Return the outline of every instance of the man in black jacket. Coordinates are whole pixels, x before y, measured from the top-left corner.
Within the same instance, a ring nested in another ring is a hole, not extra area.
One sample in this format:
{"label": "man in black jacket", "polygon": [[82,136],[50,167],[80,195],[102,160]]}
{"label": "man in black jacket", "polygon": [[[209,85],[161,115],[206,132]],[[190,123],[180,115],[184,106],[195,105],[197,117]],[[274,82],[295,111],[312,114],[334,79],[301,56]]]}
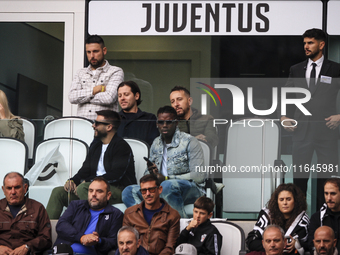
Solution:
{"label": "man in black jacket", "polygon": [[340,217],[340,178],[330,178],[325,182],[324,187],[324,195],[326,203],[320,208],[320,210],[313,214],[310,221],[308,237],[308,245],[311,252],[314,248],[313,238],[316,231],[320,226],[327,226],[331,227],[334,231],[335,235],[335,239],[337,239],[337,249],[340,250]]}
{"label": "man in black jacket", "polygon": [[177,246],[183,243],[187,243],[191,244],[196,247],[198,255],[220,255],[222,244],[222,237],[218,230],[215,226],[211,224],[210,219],[213,214],[214,203],[209,197],[202,196],[197,199],[194,204],[193,219],[186,228],[182,230],[178,239],[176,245]]}
{"label": "man in black jacket", "polygon": [[56,230],[58,235],[55,245],[63,243],[71,246],[75,254],[94,254],[101,255],[106,254],[110,251],[117,248],[117,233],[121,226],[122,226],[123,214],[120,210],[112,206],[108,203],[111,195],[110,184],[102,177],[95,177],[89,187],[88,196],[88,200],[82,200],[72,201],[66,211],[60,218],[56,226]]}
{"label": "man in black jacket", "polygon": [[78,199],[85,200],[87,199],[88,188],[91,181],[97,176],[101,176],[107,180],[110,184],[112,194],[110,200],[110,204],[121,203],[121,191],[127,186],[137,183],[135,175],[133,154],[129,144],[116,134],[119,124],[120,118],[118,113],[110,110],[97,111],[97,118],[93,125],[95,138],[90,147],[89,152],[81,168],[78,173],[65,183],[64,187],[56,187],[53,190],[46,209],[49,215],[50,219],[58,219],[64,206],[67,206],[69,201]]}

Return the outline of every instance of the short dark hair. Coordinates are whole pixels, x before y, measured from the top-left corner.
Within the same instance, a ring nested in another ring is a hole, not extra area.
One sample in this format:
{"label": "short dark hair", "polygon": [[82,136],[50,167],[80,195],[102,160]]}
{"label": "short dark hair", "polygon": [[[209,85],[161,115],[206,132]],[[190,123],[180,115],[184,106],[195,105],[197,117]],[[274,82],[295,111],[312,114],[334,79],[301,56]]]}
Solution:
{"label": "short dark hair", "polygon": [[110,190],[110,185],[108,181],[104,178],[102,176],[98,176],[94,178],[91,182],[91,183],[95,181],[100,182],[104,182],[106,184],[107,192],[111,191]]}
{"label": "short dark hair", "polygon": [[3,186],[5,186],[5,180],[7,177],[12,178],[14,178],[15,175],[19,177],[20,179],[21,177],[23,187],[25,183],[25,181],[24,177],[21,173],[17,172],[11,172],[7,173],[4,177],[3,182]]}
{"label": "short dark hair", "polygon": [[214,206],[214,202],[209,198],[205,196],[201,196],[196,200],[194,204],[194,208],[201,209],[207,211],[209,215],[212,211],[213,213]]}
{"label": "short dark hair", "polygon": [[87,39],[86,37],[85,44],[89,44],[96,43],[100,44],[103,49],[105,46],[104,40],[102,39],[103,38],[97,35],[90,35]]}
{"label": "short dark hair", "polygon": [[105,120],[106,120],[113,124],[113,127],[116,132],[119,127],[121,119],[120,115],[116,112],[111,110],[99,110],[101,111],[96,111],[96,114],[102,116],[104,116]]}
{"label": "short dark hair", "polygon": [[190,93],[188,89],[182,86],[175,86],[174,89],[173,87],[170,93],[170,94],[175,91],[184,91],[187,96],[190,97]]}
{"label": "short dark hair", "polygon": [[139,87],[137,83],[133,81],[124,81],[122,82],[118,85],[117,90],[117,92],[119,88],[125,86],[125,85],[130,87],[131,90],[134,95],[136,95],[137,91],[139,93],[139,97],[137,101],[137,105],[140,105],[142,101],[141,98],[141,92]]}
{"label": "short dark hair", "polygon": [[338,187],[338,188],[340,192],[340,178],[334,177],[332,178],[330,178],[325,181],[324,186],[328,183],[330,183]]}
{"label": "short dark hair", "polygon": [[323,30],[315,28],[311,28],[313,29],[306,30],[302,36],[304,38],[315,38],[317,40],[326,42],[327,35]]}
{"label": "short dark hair", "polygon": [[140,178],[140,183],[143,183],[151,181],[155,181],[157,186],[160,186],[160,182],[156,175],[154,174],[147,174]]}
{"label": "short dark hair", "polygon": [[173,107],[169,106],[162,106],[164,107],[160,107],[157,112],[157,118],[159,114],[164,113],[169,113],[174,115],[174,119],[177,119],[178,118],[176,110]]}

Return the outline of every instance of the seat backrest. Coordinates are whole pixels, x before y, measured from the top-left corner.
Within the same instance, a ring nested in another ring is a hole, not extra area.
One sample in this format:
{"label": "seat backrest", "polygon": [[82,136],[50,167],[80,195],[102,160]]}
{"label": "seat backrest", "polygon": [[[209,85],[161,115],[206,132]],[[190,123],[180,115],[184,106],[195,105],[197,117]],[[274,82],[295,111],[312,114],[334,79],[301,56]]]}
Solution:
{"label": "seat backrest", "polygon": [[[78,139],[72,138],[54,138],[46,140],[39,143],[36,148],[35,153],[34,159],[35,163],[39,162],[41,160],[50,152],[59,145],[59,151],[64,159],[65,165],[68,171],[66,176],[65,174],[61,180],[62,183],[66,182],[67,179],[77,173],[81,167],[87,155],[89,149],[86,143]],[[37,180],[37,181],[35,185],[44,185]]]}
{"label": "seat backrest", "polygon": [[245,249],[245,235],[243,229],[237,225],[233,223],[225,221],[216,221],[212,220],[212,224],[218,229],[223,238],[222,242],[221,253],[219,254],[228,255],[235,255],[239,254],[240,251],[244,251]]}
{"label": "seat backrest", "polygon": [[93,140],[94,134],[91,121],[85,118],[77,117],[62,117],[64,118],[55,119],[45,125],[44,130],[44,140],[52,138],[65,137],[76,138],[85,142],[89,146]]}
{"label": "seat backrest", "polygon": [[[232,126],[230,124],[227,129],[224,166],[230,166],[237,175],[233,174],[232,179],[228,172],[223,173],[223,183],[225,187],[223,190],[223,211],[228,212],[246,212],[257,213],[265,204],[269,200],[272,193],[276,187],[280,182],[282,177],[279,172],[269,171],[262,173],[262,169],[269,166],[274,167],[274,161],[280,158],[280,127],[274,122],[270,120],[256,119],[256,123],[252,123],[248,126],[248,119],[236,121]],[[253,125],[260,126],[261,120],[263,124],[262,127],[254,127]],[[246,203],[240,203],[237,201],[244,201],[246,196]],[[247,188],[252,188],[250,193]]]}
{"label": "seat backrest", "polygon": [[210,147],[206,142],[199,140],[198,140],[202,148],[204,157],[204,166],[209,166],[210,164],[211,155],[211,151]]}
{"label": "seat backrest", "polygon": [[[28,155],[28,149],[27,145],[23,142],[17,139],[11,138],[0,137],[0,165],[1,163],[0,180],[2,184],[3,179],[6,174],[13,171],[21,173],[23,176],[27,167]],[[0,194],[0,198],[5,197],[1,188]]]}
{"label": "seat backrest", "polygon": [[23,127],[25,135],[25,143],[27,144],[28,148],[28,157],[29,159],[33,159],[34,150],[35,136],[35,124],[31,121],[27,119],[22,118],[21,120],[23,121]]}
{"label": "seat backrest", "polygon": [[141,140],[129,138],[124,138],[124,139],[130,146],[132,150],[134,156],[135,170],[137,182],[139,184],[140,179],[143,175],[147,167],[146,162],[143,158],[144,157],[150,158],[149,157],[149,145],[143,141]]}

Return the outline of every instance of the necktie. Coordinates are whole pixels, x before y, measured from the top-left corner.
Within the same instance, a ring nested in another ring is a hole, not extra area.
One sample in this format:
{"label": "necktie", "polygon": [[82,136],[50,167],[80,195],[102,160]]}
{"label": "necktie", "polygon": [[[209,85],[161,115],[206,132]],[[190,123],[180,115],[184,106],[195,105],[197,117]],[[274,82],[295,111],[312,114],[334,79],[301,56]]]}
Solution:
{"label": "necktie", "polygon": [[312,63],[313,66],[310,74],[310,79],[309,88],[311,92],[314,91],[314,90],[316,86],[315,83],[316,85],[316,69],[315,69],[317,64],[316,63]]}

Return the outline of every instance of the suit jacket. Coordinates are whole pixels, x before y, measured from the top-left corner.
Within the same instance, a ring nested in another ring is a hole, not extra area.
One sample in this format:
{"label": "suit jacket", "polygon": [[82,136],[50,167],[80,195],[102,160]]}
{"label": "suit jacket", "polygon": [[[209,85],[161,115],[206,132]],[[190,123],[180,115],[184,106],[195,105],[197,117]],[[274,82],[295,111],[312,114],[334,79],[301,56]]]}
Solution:
{"label": "suit jacket", "polygon": [[[337,114],[336,107],[336,102],[338,91],[340,87],[339,79],[340,75],[340,64],[334,62],[326,59],[324,59],[317,82],[316,89],[311,93],[311,98],[308,102],[303,104],[304,106],[312,115],[307,116],[296,107],[294,116],[288,113],[286,116],[295,119],[298,123],[297,128],[294,132],[293,137],[293,141],[300,141],[304,140],[307,132],[311,132],[309,137],[313,137],[313,139],[322,140],[329,140],[338,139],[338,129],[332,130],[327,127],[326,124],[325,118]],[[306,68],[308,61],[304,61],[291,67],[288,81],[284,87],[299,87],[309,89],[305,76]],[[297,93],[295,98],[303,98],[304,94]],[[321,77],[332,77],[327,81],[321,81]]]}

